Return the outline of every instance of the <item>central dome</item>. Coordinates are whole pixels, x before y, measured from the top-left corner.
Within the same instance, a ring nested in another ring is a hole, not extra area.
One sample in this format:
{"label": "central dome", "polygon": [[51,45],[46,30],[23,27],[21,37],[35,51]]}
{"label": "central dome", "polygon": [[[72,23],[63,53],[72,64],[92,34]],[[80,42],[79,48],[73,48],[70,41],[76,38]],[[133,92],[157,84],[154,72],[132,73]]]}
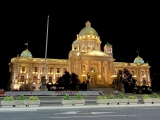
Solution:
{"label": "central dome", "polygon": [[91,27],[91,24],[88,20],[86,23],[86,27],[85,27],[80,31],[79,36],[88,35],[92,34],[93,35],[98,36],[98,34],[95,29]]}

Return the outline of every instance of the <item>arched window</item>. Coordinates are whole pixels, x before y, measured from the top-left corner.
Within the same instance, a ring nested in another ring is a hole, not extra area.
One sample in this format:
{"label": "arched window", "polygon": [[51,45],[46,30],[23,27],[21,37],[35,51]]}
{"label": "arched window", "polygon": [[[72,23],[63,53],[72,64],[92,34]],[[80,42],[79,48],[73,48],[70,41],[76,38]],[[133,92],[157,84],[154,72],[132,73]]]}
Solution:
{"label": "arched window", "polygon": [[143,85],[146,85],[147,84],[145,79],[143,79],[142,83],[143,81]]}
{"label": "arched window", "polygon": [[35,75],[33,78],[33,82],[36,82],[37,81],[37,77]]}
{"label": "arched window", "polygon": [[64,72],[68,71],[67,70],[67,68],[64,68]]}
{"label": "arched window", "polygon": [[144,77],[146,76],[145,73],[144,69],[141,73],[141,76]]}
{"label": "arched window", "polygon": [[114,75],[117,75],[117,70],[115,69],[114,71]]}
{"label": "arched window", "polygon": [[57,68],[57,73],[60,73],[60,68]]}
{"label": "arched window", "polygon": [[24,76],[21,76],[21,78],[20,82],[24,82]]}
{"label": "arched window", "polygon": [[37,72],[37,67],[34,67],[34,72]]}
{"label": "arched window", "polygon": [[52,83],[52,77],[49,77],[49,83]]}
{"label": "arched window", "polygon": [[53,68],[51,67],[50,66],[49,72],[52,73],[53,72]]}
{"label": "arched window", "polygon": [[42,67],[42,72],[44,72],[44,67]]}
{"label": "arched window", "polygon": [[22,66],[22,72],[26,71],[25,70],[25,66]]}

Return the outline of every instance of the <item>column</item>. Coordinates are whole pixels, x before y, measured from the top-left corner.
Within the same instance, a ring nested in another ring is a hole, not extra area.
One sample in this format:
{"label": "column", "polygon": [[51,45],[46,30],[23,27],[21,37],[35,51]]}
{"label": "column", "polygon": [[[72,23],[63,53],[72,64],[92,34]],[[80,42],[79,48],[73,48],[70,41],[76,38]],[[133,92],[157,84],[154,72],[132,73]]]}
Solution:
{"label": "column", "polygon": [[[147,79],[148,77],[147,84],[150,86],[151,86],[150,73],[148,68],[147,70]],[[149,83],[150,84],[148,84],[148,83]]]}
{"label": "column", "polygon": [[139,67],[137,65],[137,80],[140,87],[141,85],[141,80]]}
{"label": "column", "polygon": [[16,77],[16,64],[13,64],[13,70],[12,69],[11,67],[11,71],[14,71],[13,74],[14,75],[12,82],[13,81],[14,83],[13,79],[14,81]]}
{"label": "column", "polygon": [[104,82],[103,77],[103,61],[101,61],[101,84],[105,83]]}
{"label": "column", "polygon": [[109,82],[108,81],[108,69],[107,68],[108,66],[106,62],[104,67],[105,75],[105,83]]}
{"label": "column", "polygon": [[54,76],[54,79],[56,79],[56,71],[57,69],[55,65],[54,68],[54,74],[53,72]]}
{"label": "column", "polygon": [[83,61],[81,61],[81,76],[80,76],[82,83],[83,81]]}
{"label": "column", "polygon": [[111,77],[113,73],[113,62],[108,62],[108,68],[107,66],[108,70],[108,84],[112,84],[113,78]]}
{"label": "column", "polygon": [[82,62],[80,61],[79,61],[78,70],[78,75],[80,79],[81,77],[79,76],[83,75],[81,73]]}
{"label": "column", "polygon": [[71,72],[71,62],[69,58],[69,60],[68,71],[70,74]]}
{"label": "column", "polygon": [[90,72],[90,62],[92,61],[88,61],[88,72]]}
{"label": "column", "polygon": [[29,79],[29,74],[30,68],[30,64],[28,64],[27,76],[27,79]]}

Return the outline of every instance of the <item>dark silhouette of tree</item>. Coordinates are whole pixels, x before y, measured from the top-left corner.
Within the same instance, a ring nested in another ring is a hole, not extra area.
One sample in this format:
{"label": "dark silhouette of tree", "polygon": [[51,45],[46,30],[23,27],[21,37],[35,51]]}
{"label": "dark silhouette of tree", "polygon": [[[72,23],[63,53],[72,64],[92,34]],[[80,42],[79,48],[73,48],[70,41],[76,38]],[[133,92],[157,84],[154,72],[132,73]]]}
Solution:
{"label": "dark silhouette of tree", "polygon": [[78,89],[78,87],[80,83],[80,81],[77,74],[73,73],[70,75],[71,74],[67,71],[65,71],[63,76],[59,78],[57,82],[58,84],[58,86],[63,87],[64,87],[65,90],[72,89],[73,90]]}
{"label": "dark silhouette of tree", "polygon": [[136,84],[136,80],[133,78],[131,73],[130,73],[125,67],[123,71],[121,70],[118,71],[117,77],[115,77],[115,79],[113,81],[114,86],[117,87],[118,87],[118,85],[123,83],[124,84],[125,92],[133,92],[134,87],[135,89]]}
{"label": "dark silhouette of tree", "polygon": [[71,75],[71,89],[74,90],[79,89],[80,81],[77,74],[73,73]]}
{"label": "dark silhouette of tree", "polygon": [[122,83],[123,81],[123,74],[122,70],[119,70],[117,75],[113,81],[114,87],[117,88],[119,83]]}
{"label": "dark silhouette of tree", "polygon": [[125,68],[124,69],[123,73],[124,71],[124,77],[123,81],[125,89],[125,92],[133,92],[134,87],[135,89],[136,84],[136,80],[133,78],[131,73]]}

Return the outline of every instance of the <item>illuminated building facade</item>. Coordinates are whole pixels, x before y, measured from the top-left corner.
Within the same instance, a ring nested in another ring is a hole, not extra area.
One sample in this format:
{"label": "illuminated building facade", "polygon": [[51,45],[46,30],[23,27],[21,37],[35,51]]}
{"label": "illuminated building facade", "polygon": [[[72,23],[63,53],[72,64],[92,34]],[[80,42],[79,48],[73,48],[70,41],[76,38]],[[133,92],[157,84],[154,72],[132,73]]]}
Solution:
{"label": "illuminated building facade", "polygon": [[[139,56],[134,59],[133,63],[121,62],[114,62],[113,54],[112,45],[108,43],[104,46],[104,50],[102,52],[101,49],[101,41],[99,36],[95,29],[91,28],[91,23],[88,21],[85,26],[80,32],[77,36],[77,38],[72,44],[72,48],[70,52],[69,51],[69,55],[68,59],[47,59],[46,78],[46,82],[49,83],[54,83],[57,81],[58,77],[62,76],[65,70],[69,71],[70,73],[74,72],[78,75],[81,81],[81,82],[86,81],[88,75],[90,78],[90,82],[91,86],[100,84],[103,85],[108,84],[112,84],[114,76],[115,77],[116,77],[118,70],[123,70],[124,68],[128,69],[133,76],[137,81],[137,85],[139,86],[146,85],[151,86],[150,75],[150,67],[148,63],[145,63],[143,59]],[[10,69],[13,76],[12,77],[12,83],[11,88],[14,89],[20,89],[22,85],[26,85],[30,86],[31,89],[35,90],[39,90],[39,88],[41,84],[41,79],[44,75],[44,58],[33,58],[31,52],[27,49],[23,51],[19,57],[12,58],[10,64]]]}

